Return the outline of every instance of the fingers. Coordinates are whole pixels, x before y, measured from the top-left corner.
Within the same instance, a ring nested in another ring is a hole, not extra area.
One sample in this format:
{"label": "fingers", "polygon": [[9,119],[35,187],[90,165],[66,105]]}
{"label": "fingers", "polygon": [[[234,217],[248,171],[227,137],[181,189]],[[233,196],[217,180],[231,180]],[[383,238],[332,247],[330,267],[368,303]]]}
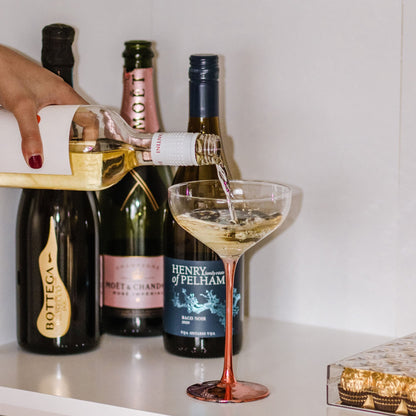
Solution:
{"label": "fingers", "polygon": [[50,90],[54,92],[48,96],[43,98],[44,102],[39,105],[36,104],[34,99],[21,102],[13,111],[18,123],[22,139],[21,147],[23,155],[27,164],[34,169],[38,169],[42,167],[44,158],[43,151],[42,140],[40,135],[37,112],[46,105],[55,104],[86,104],[87,102],[81,97],[67,84],[59,77],[57,83],[51,82],[49,86]]}
{"label": "fingers", "polygon": [[97,115],[90,111],[78,111],[74,117],[74,122],[83,128],[82,136],[83,140],[88,141],[94,141],[98,138],[99,126],[99,120],[97,119]]}
{"label": "fingers", "polygon": [[29,102],[20,106],[14,112],[19,128],[22,139],[21,146],[23,155],[26,162],[32,169],[38,169],[42,167],[43,161],[43,149],[42,142],[39,130],[37,114],[37,110],[33,102]]}
{"label": "fingers", "polygon": [[85,100],[74,91],[61,77],[31,61],[6,47],[0,45],[0,105],[14,114],[17,120],[22,138],[21,146],[24,158],[27,164],[33,168],[40,168],[43,163],[44,156],[37,118],[37,112],[42,108],[48,105],[59,104],[88,104]]}
{"label": "fingers", "polygon": [[[23,155],[26,162],[32,169],[38,169],[42,167],[44,159],[42,141],[39,129],[37,112],[46,105],[36,106],[36,105],[34,100],[27,100],[27,102],[22,102],[17,106],[19,107],[12,109],[18,123],[20,132],[22,139],[21,146]],[[87,104],[87,102],[81,97],[69,86],[60,84],[60,88],[56,90],[59,94],[59,98],[49,100],[51,101],[45,105],[54,104]]]}

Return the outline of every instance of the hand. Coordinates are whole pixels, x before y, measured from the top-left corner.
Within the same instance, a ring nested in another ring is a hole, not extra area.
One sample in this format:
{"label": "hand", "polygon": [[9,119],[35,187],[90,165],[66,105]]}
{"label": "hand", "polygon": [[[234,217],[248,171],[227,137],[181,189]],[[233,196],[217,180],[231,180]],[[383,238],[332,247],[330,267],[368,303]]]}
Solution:
{"label": "hand", "polygon": [[43,161],[43,149],[37,119],[37,114],[40,109],[48,105],[59,104],[88,104],[85,100],[74,91],[62,78],[28,59],[4,46],[0,45],[0,105],[14,114],[18,123],[22,139],[22,152],[27,164],[34,169],[42,167]]}

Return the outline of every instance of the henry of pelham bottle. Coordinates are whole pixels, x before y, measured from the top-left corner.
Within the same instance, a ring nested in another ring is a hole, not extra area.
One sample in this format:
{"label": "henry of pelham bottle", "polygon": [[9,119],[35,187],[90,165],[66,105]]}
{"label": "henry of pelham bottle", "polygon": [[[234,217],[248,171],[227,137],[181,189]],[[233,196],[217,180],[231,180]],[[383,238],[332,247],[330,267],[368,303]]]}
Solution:
{"label": "henry of pelham bottle", "polygon": [[87,190],[98,190],[107,188],[116,183],[130,170],[141,165],[208,165],[221,163],[221,138],[213,134],[187,133],[144,133],[132,128],[115,112],[105,107],[92,105],[55,105],[43,108],[38,115],[39,126],[43,144],[44,162],[42,168],[34,170],[27,166],[21,153],[21,143],[20,134],[16,120],[12,114],[0,107],[0,127],[3,137],[7,139],[7,152],[0,152],[0,186],[6,187]]}

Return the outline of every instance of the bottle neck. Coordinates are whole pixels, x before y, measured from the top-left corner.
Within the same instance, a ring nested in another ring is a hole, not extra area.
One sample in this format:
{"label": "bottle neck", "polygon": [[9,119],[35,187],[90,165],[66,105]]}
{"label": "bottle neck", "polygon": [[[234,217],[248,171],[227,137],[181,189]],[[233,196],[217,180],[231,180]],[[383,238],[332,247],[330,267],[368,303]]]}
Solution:
{"label": "bottle neck", "polygon": [[[199,132],[205,134],[213,134],[220,135],[218,96],[218,80],[194,80],[190,79],[189,84],[189,109],[188,132]],[[200,177],[209,179],[213,179],[217,177],[215,165],[210,163],[201,163],[198,169]],[[182,177],[183,173],[189,168],[186,167],[179,170],[175,180]],[[217,160],[215,163],[219,163]]]}
{"label": "bottle neck", "polygon": [[218,117],[219,113],[218,80],[191,80],[189,82],[189,118],[212,118]]}
{"label": "bottle neck", "polygon": [[202,118],[204,117],[190,117],[188,121],[188,132],[199,132],[205,134],[213,134],[220,135],[219,117]]}
{"label": "bottle neck", "polygon": [[142,68],[151,68],[154,55],[152,48],[152,42],[143,40],[134,40],[125,42],[125,49],[122,55],[124,59],[124,66],[127,72],[131,72],[135,69]]}
{"label": "bottle neck", "polygon": [[190,166],[195,165],[213,165],[222,161],[222,145],[220,137],[214,134],[186,133],[179,132],[175,133],[147,133],[130,127],[117,112],[105,107],[92,105],[79,105],[73,115],[74,127],[84,142],[88,143],[89,152],[106,152],[123,148],[136,153],[137,162],[135,166],[142,165]]}
{"label": "bottle neck", "polygon": [[72,87],[73,85],[73,76],[74,58],[72,50],[72,45],[74,38],[75,31],[71,26],[60,24],[52,24],[43,28],[42,33],[42,42],[41,59],[43,67],[58,75],[68,84]]}
{"label": "bottle neck", "polygon": [[51,66],[43,65],[45,68],[56,74],[61,77],[64,81],[72,87],[73,85],[73,67],[71,66]]}
{"label": "bottle neck", "polygon": [[124,71],[123,90],[123,94],[121,110],[121,115],[130,126],[143,132],[155,132],[159,131],[159,123],[155,98],[153,80],[153,68],[136,68],[129,71],[125,68]]}

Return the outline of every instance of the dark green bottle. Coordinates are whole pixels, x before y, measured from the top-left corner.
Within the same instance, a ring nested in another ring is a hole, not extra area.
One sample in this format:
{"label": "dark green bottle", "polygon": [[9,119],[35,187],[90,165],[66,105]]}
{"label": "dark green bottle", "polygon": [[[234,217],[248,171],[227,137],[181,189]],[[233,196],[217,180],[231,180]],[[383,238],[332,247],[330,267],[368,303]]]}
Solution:
{"label": "dark green bottle", "polygon": [[[166,350],[174,354],[189,357],[219,357],[224,355],[225,333],[223,322],[225,307],[225,278],[223,262],[214,252],[180,227],[168,211],[165,224],[165,289],[164,312],[164,343]],[[189,78],[189,115],[188,132],[220,133],[219,120],[218,79],[219,74],[218,55],[192,55],[190,59]],[[235,287],[236,291],[233,327],[233,352],[238,353],[241,347],[242,337],[243,302],[242,298],[243,270],[243,259],[239,260],[235,277]],[[192,180],[217,179],[216,165],[205,166],[179,167],[173,180],[175,184]],[[215,285],[201,284],[211,276],[220,274],[224,278],[222,284]],[[220,301],[217,305],[210,305],[211,296]]]}
{"label": "dark green bottle", "polygon": [[[17,335],[20,346],[33,352],[49,354],[75,353],[89,350],[97,346],[99,339],[99,223],[96,198],[93,192],[23,189],[18,209],[16,234],[17,298]],[[68,25],[54,24],[45,27],[42,32],[42,63],[44,67],[61,76],[71,86],[74,61],[71,47],[74,37],[74,29]]]}
{"label": "dark green bottle", "polygon": [[[111,334],[131,336],[145,336],[162,335],[163,297],[163,223],[166,212],[167,196],[167,188],[170,184],[172,177],[170,168],[165,166],[142,166],[130,171],[118,184],[100,192],[99,197],[101,216],[101,231],[103,275],[103,296],[102,319],[104,331]],[[144,132],[152,133],[159,131],[156,100],[154,92],[152,60],[154,55],[149,41],[129,41],[125,43],[124,58],[124,84],[121,115],[132,127]]]}

